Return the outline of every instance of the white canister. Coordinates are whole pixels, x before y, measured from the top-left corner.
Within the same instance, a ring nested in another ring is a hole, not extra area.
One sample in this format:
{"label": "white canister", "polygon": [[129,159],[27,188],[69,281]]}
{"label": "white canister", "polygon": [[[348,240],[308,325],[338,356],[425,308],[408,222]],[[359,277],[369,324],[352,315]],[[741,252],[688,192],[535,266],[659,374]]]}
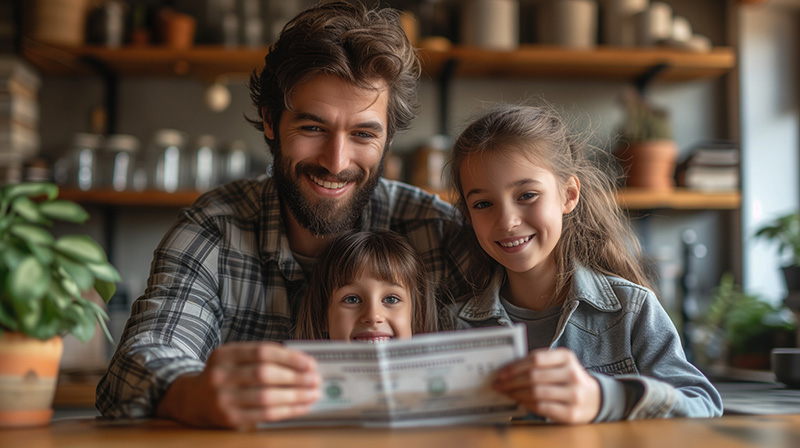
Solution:
{"label": "white canister", "polygon": [[603,43],[607,45],[625,47],[631,47],[636,45],[636,15],[647,9],[650,0],[606,0],[603,4]]}
{"label": "white canister", "polygon": [[672,26],[672,9],[670,5],[662,2],[654,2],[644,11],[637,15],[637,43],[641,46],[653,46],[662,41],[670,39],[673,31]]}
{"label": "white canister", "polygon": [[463,45],[498,50],[513,50],[517,48],[519,43],[519,5],[517,0],[467,0],[462,11],[461,24],[461,36]]}
{"label": "white canister", "polygon": [[581,49],[590,49],[596,46],[597,42],[598,8],[596,0],[557,0],[550,3],[544,18],[550,25],[548,29],[549,38],[547,43],[568,48]]}
{"label": "white canister", "polygon": [[685,43],[691,40],[693,33],[691,25],[687,18],[680,16],[675,16],[672,21],[672,34],[671,38],[673,42]]}

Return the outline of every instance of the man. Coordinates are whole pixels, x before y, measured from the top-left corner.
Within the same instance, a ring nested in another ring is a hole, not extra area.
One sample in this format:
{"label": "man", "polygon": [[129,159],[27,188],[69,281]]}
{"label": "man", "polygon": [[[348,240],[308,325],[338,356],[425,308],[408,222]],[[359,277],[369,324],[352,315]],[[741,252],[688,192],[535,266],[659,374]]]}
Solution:
{"label": "man", "polygon": [[251,77],[251,96],[261,118],[253,122],[263,132],[273,157],[272,176],[230,183],[203,196],[181,216],[156,249],[146,292],[136,302],[117,351],[97,389],[97,407],[105,417],[167,417],[190,425],[239,428],[305,414],[319,395],[320,380],[312,357],[285,348],[278,342],[290,338],[297,309],[315,255],[330,237],[350,228],[394,230],[406,236],[419,252],[439,292],[437,299],[467,295],[466,253],[456,236],[460,221],[449,205],[411,186],[381,179],[383,159],[395,133],[410,126],[420,66],[394,12],[334,1],[309,9],[290,21],[265,59],[264,71]]}

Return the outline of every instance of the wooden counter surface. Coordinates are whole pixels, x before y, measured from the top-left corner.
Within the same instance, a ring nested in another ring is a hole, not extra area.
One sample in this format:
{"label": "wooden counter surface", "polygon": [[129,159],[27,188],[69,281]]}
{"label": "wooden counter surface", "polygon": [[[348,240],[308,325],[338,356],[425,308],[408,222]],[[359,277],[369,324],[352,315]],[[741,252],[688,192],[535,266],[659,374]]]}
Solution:
{"label": "wooden counter surface", "polygon": [[92,419],[68,419],[54,421],[50,426],[30,429],[0,430],[0,447],[51,448],[73,447],[94,448],[123,447],[150,448],[188,446],[193,448],[224,447],[359,448],[466,448],[470,447],[493,448],[549,448],[605,448],[714,448],[739,447],[800,448],[800,414],[761,416],[729,416],[713,419],[666,419],[570,426],[535,424],[468,426],[404,429],[319,428],[274,429],[245,432],[185,428],[173,422],[157,420],[128,423],[109,423]]}

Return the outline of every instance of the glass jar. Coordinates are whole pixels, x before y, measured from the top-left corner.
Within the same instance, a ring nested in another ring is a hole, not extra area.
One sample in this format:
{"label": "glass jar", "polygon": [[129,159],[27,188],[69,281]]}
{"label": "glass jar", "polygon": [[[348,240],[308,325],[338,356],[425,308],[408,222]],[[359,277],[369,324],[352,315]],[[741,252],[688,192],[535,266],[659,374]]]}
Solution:
{"label": "glass jar", "polygon": [[197,138],[194,151],[189,158],[191,164],[190,169],[191,175],[187,177],[187,188],[202,192],[209,190],[217,185],[219,176],[217,170],[219,164],[216,138],[212,135],[202,135]]}
{"label": "glass jar", "polygon": [[229,182],[244,178],[248,176],[251,162],[246,143],[240,140],[234,140],[229,145],[225,154],[224,167],[225,171],[223,177],[224,182]]}
{"label": "glass jar", "polygon": [[105,188],[109,188],[118,191],[123,191],[132,189],[133,185],[133,173],[135,161],[140,146],[140,142],[138,138],[132,135],[122,134],[115,134],[108,137],[105,148],[102,173],[106,176],[103,184]]}
{"label": "glass jar", "polygon": [[160,129],[155,134],[148,155],[149,163],[148,182],[151,189],[168,192],[176,192],[181,186],[181,180],[184,176],[182,166],[186,164],[182,162],[186,138],[184,133],[173,129]]}
{"label": "glass jar", "polygon": [[72,144],[67,158],[68,164],[67,168],[68,176],[67,185],[79,189],[83,191],[87,191],[100,186],[98,179],[98,161],[97,163],[98,151],[103,147],[103,136],[98,134],[84,133],[76,133],[73,137]]}

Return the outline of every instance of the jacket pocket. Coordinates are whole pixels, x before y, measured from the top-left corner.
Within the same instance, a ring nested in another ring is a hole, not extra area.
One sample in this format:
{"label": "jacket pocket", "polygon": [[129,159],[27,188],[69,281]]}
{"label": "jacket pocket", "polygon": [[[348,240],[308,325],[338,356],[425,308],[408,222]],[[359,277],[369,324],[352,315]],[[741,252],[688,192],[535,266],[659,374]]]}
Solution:
{"label": "jacket pocket", "polygon": [[598,373],[614,376],[628,374],[638,374],[632,358],[627,358],[613,363],[597,366],[587,367],[587,370]]}

